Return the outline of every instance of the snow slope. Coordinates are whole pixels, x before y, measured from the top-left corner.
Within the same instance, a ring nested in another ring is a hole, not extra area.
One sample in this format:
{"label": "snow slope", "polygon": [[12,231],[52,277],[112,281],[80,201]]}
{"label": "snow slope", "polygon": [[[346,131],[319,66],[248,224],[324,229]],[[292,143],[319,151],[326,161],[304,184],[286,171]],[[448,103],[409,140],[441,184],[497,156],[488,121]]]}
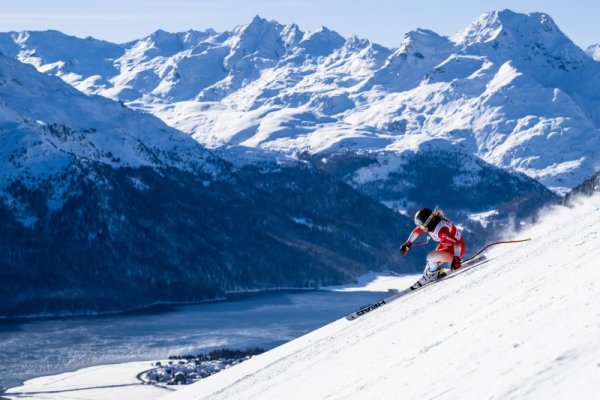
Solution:
{"label": "snow slope", "polygon": [[161,121],[146,114],[134,111],[118,103],[99,96],[87,96],[56,78],[41,74],[32,67],[0,54],[0,139],[0,188],[4,188],[14,180],[24,178],[28,182],[60,174],[73,162],[99,162],[115,168],[128,167],[138,168],[145,166],[156,168],[168,166],[191,172],[204,172],[216,179],[222,179],[226,174],[224,163],[189,137],[167,126]]}
{"label": "snow slope", "polygon": [[170,400],[183,399],[391,399],[398,398],[421,399],[542,399],[595,399],[600,389],[598,377],[600,367],[600,312],[596,300],[600,287],[600,270],[596,262],[600,257],[600,196],[583,200],[573,209],[558,207],[548,211],[542,221],[527,232],[534,240],[524,245],[505,245],[488,254],[493,258],[491,262],[398,300],[355,321],[339,320],[311,333],[166,397]]}

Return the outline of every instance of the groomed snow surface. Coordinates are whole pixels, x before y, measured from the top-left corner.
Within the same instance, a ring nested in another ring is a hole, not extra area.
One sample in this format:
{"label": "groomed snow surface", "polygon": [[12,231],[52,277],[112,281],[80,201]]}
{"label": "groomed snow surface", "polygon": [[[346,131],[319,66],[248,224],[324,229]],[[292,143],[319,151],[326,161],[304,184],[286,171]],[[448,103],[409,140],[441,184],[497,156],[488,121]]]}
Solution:
{"label": "groomed snow surface", "polygon": [[556,208],[548,211],[542,222],[520,236],[533,237],[533,241],[520,245],[506,245],[491,252],[492,261],[441,283],[411,294],[354,321],[341,319],[302,337],[165,397],[170,400],[221,399],[513,399],[598,399],[600,391],[600,308],[597,303],[600,286],[600,197],[584,200],[574,209]]}

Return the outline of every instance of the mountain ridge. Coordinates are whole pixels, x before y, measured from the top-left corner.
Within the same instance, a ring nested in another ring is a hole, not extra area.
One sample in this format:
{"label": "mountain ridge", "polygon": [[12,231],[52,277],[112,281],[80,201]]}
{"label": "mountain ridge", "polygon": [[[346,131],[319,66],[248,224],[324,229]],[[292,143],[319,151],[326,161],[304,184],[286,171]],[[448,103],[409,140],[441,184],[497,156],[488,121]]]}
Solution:
{"label": "mountain ridge", "polygon": [[[451,39],[423,29],[408,32],[397,49],[389,49],[355,37],[345,38],[326,28],[303,33],[296,24],[284,25],[257,16],[249,23],[224,32],[192,31],[173,34],[161,31],[142,39],[121,45],[118,54],[97,51],[100,62],[97,71],[77,70],[72,61],[43,56],[42,50],[52,53],[50,43],[39,49],[21,39],[17,53],[8,33],[1,36],[2,52],[8,47],[14,56],[35,65],[39,70],[59,76],[82,91],[127,102],[130,107],[152,113],[209,147],[243,145],[290,154],[297,152],[334,153],[343,150],[387,152],[404,147],[406,142],[444,139],[455,144],[469,142],[474,155],[497,167],[530,176],[558,193],[564,193],[595,172],[600,161],[595,153],[588,150],[599,141],[600,107],[600,65],[562,33],[551,17],[543,13],[522,14],[504,10],[485,13]],[[451,136],[457,130],[461,134],[457,140]],[[566,155],[556,150],[571,148]]]}

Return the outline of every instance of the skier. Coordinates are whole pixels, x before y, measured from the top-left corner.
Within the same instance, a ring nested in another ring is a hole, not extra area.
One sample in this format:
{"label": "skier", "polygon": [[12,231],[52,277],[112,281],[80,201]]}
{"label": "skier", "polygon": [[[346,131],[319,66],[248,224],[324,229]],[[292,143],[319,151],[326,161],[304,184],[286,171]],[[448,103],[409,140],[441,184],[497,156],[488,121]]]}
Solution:
{"label": "skier", "polygon": [[449,262],[452,270],[455,270],[461,267],[461,258],[465,252],[465,244],[461,233],[454,224],[445,217],[443,211],[438,209],[432,210],[428,208],[422,208],[415,215],[414,221],[416,226],[405,243],[400,248],[401,255],[406,255],[412,244],[421,233],[427,232],[431,238],[439,243],[438,247],[427,255],[425,268],[422,276],[416,283],[411,286],[411,290],[415,290],[429,282],[444,277],[446,274],[445,269],[442,265]]}

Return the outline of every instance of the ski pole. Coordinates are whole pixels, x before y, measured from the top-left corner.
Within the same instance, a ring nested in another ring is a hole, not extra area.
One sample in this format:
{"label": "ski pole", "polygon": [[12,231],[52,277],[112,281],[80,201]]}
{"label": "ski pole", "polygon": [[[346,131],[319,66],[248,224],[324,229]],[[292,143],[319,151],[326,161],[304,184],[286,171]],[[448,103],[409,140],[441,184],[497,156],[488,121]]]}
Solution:
{"label": "ski pole", "polygon": [[528,241],[532,240],[531,238],[527,238],[527,239],[516,240],[506,241],[502,241],[494,242],[485,246],[478,252],[474,255],[463,261],[464,262],[469,261],[473,259],[482,253],[490,247],[495,245],[502,244],[506,244],[519,243]]}

